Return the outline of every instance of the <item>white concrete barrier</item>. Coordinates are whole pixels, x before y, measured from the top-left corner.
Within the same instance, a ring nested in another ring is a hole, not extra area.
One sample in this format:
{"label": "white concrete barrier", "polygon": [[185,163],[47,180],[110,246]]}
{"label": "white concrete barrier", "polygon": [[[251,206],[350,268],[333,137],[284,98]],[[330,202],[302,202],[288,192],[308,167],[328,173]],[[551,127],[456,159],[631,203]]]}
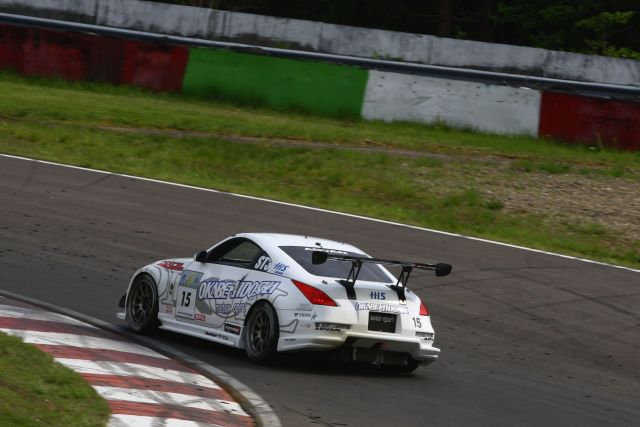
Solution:
{"label": "white concrete barrier", "polygon": [[209,34],[209,20],[213,10],[193,7],[141,1],[121,0],[114,0],[104,1],[98,0],[98,6],[96,10],[96,25],[133,29],[150,32],[200,38],[207,38]]}
{"label": "white concrete barrier", "polygon": [[525,134],[537,137],[541,97],[540,92],[536,90],[489,85],[478,83],[374,71],[370,71],[363,106],[362,117],[372,120],[397,121],[408,121],[426,123],[442,122],[453,126],[500,134]]}

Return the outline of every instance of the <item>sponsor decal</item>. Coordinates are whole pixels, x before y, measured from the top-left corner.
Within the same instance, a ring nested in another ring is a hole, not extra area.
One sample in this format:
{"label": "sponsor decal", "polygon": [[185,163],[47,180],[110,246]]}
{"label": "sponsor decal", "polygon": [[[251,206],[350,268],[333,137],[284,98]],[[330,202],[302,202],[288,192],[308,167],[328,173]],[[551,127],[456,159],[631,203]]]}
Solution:
{"label": "sponsor decal", "polygon": [[300,322],[299,325],[302,328],[311,328],[313,325],[313,323],[311,322]]}
{"label": "sponsor decal", "polygon": [[289,268],[289,266],[282,263],[279,263],[274,266],[274,273],[278,275],[283,275],[285,271]]}
{"label": "sponsor decal", "polygon": [[386,300],[386,293],[384,292],[371,291],[369,295],[371,299],[380,300]]}
{"label": "sponsor decal", "polygon": [[295,311],[312,311],[313,309],[313,308],[312,304],[305,303],[303,304],[299,304]]}
{"label": "sponsor decal", "polygon": [[389,304],[385,303],[352,301],[352,302],[356,311],[369,311],[385,313],[404,314],[409,314],[408,306],[404,305]]}
{"label": "sponsor decal", "polygon": [[179,287],[184,287],[188,288],[197,289],[198,285],[203,273],[190,270],[185,270],[181,275],[179,283]]}
{"label": "sponsor decal", "polygon": [[205,334],[212,337],[216,338],[223,341],[229,341],[229,339],[228,337],[216,332],[210,331],[205,331]]}
{"label": "sponsor decal", "polygon": [[198,321],[205,321],[206,318],[205,315],[198,313],[196,313],[194,318]]}
{"label": "sponsor decal", "polygon": [[304,312],[298,313],[300,312],[295,312],[294,315],[294,317],[302,319],[306,319],[315,320],[317,316],[316,313]]}
{"label": "sponsor decal", "polygon": [[317,251],[326,252],[330,254],[335,254],[348,255],[348,252],[339,250],[332,249],[318,248],[313,248],[305,247],[305,251]]}
{"label": "sponsor decal", "polygon": [[183,271],[184,265],[183,263],[170,261],[163,261],[157,264],[157,265],[168,270],[177,271]]}
{"label": "sponsor decal", "polygon": [[224,280],[206,280],[201,283],[198,290],[198,298],[204,300],[221,300],[243,298],[250,298],[258,296],[271,295],[280,284],[280,281],[246,281]]}
{"label": "sponsor decal", "polygon": [[173,306],[171,305],[166,304],[165,303],[164,308],[165,313],[172,314],[173,314]]}
{"label": "sponsor decal", "polygon": [[240,335],[241,329],[241,327],[237,325],[229,323],[225,323],[224,326],[224,331],[227,332],[232,333],[236,335]]}
{"label": "sponsor decal", "polygon": [[317,322],[315,325],[315,330],[320,331],[328,331],[341,332],[341,331],[350,329],[350,325],[334,323]]}
{"label": "sponsor decal", "polygon": [[197,291],[197,303],[198,311],[207,314],[214,314],[227,317],[245,314],[252,302],[259,297],[271,296],[278,288],[281,283],[280,281],[263,281],[227,280],[214,278],[210,278],[201,282]]}

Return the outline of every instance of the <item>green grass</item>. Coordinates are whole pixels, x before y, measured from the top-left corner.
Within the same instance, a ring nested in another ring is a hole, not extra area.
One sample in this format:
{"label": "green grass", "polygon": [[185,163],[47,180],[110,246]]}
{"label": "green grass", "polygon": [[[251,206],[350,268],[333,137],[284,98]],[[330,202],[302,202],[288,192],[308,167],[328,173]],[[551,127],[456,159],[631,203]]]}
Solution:
{"label": "green grass", "polygon": [[152,93],[129,87],[118,87],[92,83],[71,83],[58,80],[28,79],[6,73],[0,75],[0,115],[16,118],[58,121],[86,126],[97,125],[110,125],[198,131],[256,137],[266,137],[337,143],[370,144],[438,153],[505,156],[537,161],[579,163],[586,167],[626,166],[637,167],[640,163],[640,154],[630,156],[626,153],[594,147],[566,145],[524,136],[496,136],[452,129],[442,125],[428,127],[421,124],[370,122],[353,119],[343,120],[288,111],[284,114],[278,111],[193,99],[178,95]]}
{"label": "green grass", "polygon": [[105,426],[110,414],[109,406],[81,376],[67,368],[54,362],[53,358],[32,346],[23,343],[20,339],[0,333],[0,425],[4,427],[20,427],[43,426],[49,427],[84,426]]}
{"label": "green grass", "polygon": [[[589,218],[569,218],[549,205],[548,211],[515,209],[493,191],[506,183],[523,182],[509,191],[528,194],[530,186],[545,176],[574,176],[602,181],[615,188],[615,178],[640,182],[640,154],[565,145],[519,136],[507,137],[480,134],[435,126],[333,119],[291,112],[280,112],[143,92],[130,88],[26,79],[4,75],[0,81],[0,151],[13,154],[259,196],[429,227],[637,267],[640,266],[640,242],[619,229],[595,223]],[[228,139],[247,136],[330,143],[332,148],[319,149],[270,145],[267,141],[241,145]],[[383,152],[364,152],[339,148],[343,144],[415,150],[426,155],[398,156]],[[211,133],[197,137],[148,134],[147,129],[173,129]],[[147,128],[142,132],[124,132],[109,127]]]}

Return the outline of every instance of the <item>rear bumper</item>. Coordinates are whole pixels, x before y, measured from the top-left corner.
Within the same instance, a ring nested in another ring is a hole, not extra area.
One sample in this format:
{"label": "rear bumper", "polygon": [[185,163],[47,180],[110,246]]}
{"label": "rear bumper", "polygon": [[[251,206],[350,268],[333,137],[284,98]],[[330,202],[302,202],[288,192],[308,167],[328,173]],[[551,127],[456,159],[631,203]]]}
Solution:
{"label": "rear bumper", "polygon": [[[323,334],[315,334],[310,336],[296,335],[289,337],[281,337],[278,346],[278,351],[323,350],[329,350],[341,348],[356,349],[356,353],[361,349],[375,350],[378,352],[401,353],[410,355],[415,361],[430,363],[438,358],[440,349],[433,346],[433,342],[422,339],[390,334],[381,335],[377,334],[365,334],[346,331],[341,332],[330,332]],[[362,355],[367,352],[361,351]]]}

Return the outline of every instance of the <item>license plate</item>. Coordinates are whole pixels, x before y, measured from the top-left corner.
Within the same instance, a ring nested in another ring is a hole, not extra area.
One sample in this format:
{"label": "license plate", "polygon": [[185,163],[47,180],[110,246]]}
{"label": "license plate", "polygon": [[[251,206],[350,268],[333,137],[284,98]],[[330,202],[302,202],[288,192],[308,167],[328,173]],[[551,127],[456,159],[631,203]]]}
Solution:
{"label": "license plate", "polygon": [[371,331],[376,331],[394,333],[396,332],[396,319],[397,315],[390,313],[381,313],[369,312],[369,318],[368,329]]}

